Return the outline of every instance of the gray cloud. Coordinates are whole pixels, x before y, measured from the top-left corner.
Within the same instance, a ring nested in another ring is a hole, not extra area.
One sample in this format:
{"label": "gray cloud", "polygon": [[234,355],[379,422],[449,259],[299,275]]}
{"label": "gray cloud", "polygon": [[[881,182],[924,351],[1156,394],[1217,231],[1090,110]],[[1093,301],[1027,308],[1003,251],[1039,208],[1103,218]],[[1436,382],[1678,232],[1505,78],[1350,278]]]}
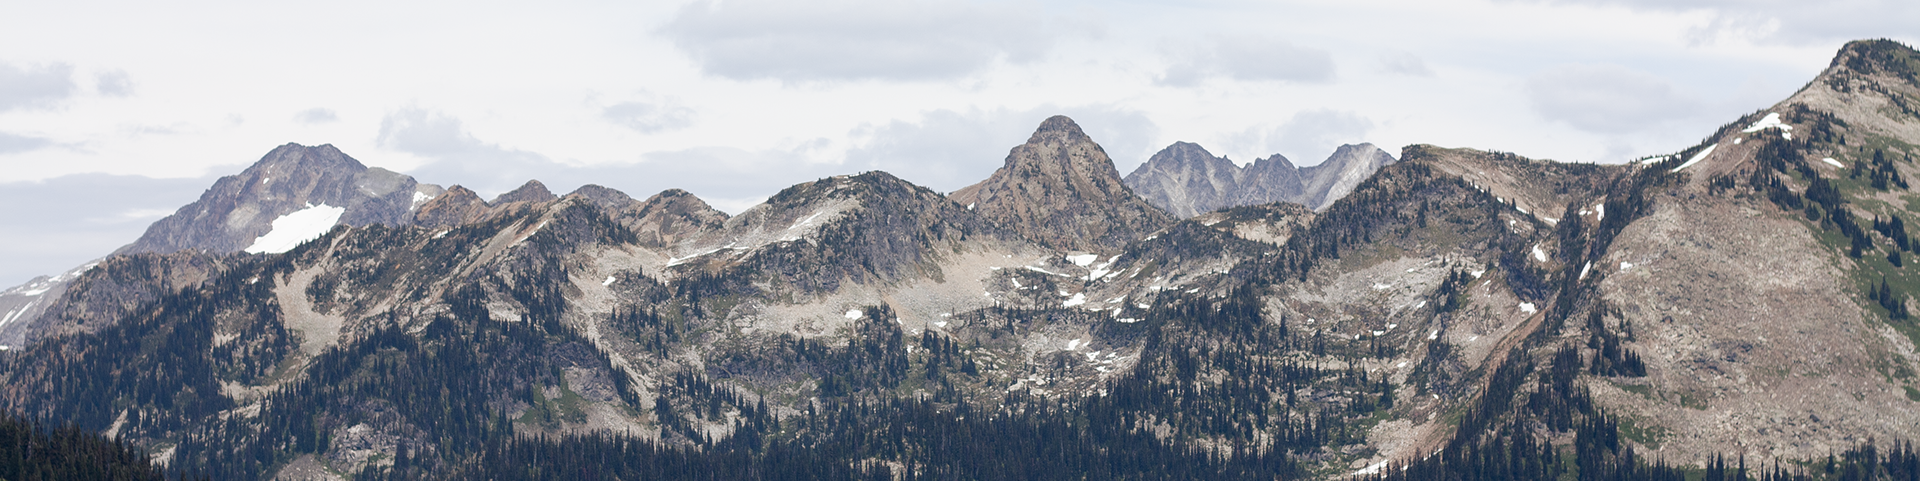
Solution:
{"label": "gray cloud", "polygon": [[75,85],[72,79],[73,66],[60,63],[23,67],[0,63],[0,112],[22,108],[40,108],[49,107],[69,97],[74,93]]}
{"label": "gray cloud", "polygon": [[1394,74],[1419,77],[1430,77],[1434,74],[1422,59],[1408,52],[1392,52],[1379,56],[1380,67],[1383,72]]}
{"label": "gray cloud", "polygon": [[0,205],[33,207],[0,210],[0,260],[0,288],[11,287],[37,276],[58,273],[104,255],[136,239],[150,223],[191,202],[215,181],[215,176],[173,179],[99,174],[82,174],[65,176],[34,182],[0,182]]}
{"label": "gray cloud", "polygon": [[865,145],[848,151],[846,163],[862,170],[881,170],[915,183],[946,192],[970,185],[986,178],[1002,165],[1010,149],[1025,142],[1042,121],[1052,115],[1063,114],[1073,118],[1113,159],[1123,175],[1144,160],[1157,127],[1140,112],[1106,107],[1065,107],[1044,106],[1033,109],[959,112],[944,109],[924,113],[918,122],[895,121],[882,125],[861,127],[852,136],[868,139]]}
{"label": "gray cloud", "polygon": [[134,91],[134,84],[129,74],[122,70],[114,70],[97,74],[96,79],[96,91],[103,95],[115,97],[127,97],[132,95]]}
{"label": "gray cloud", "polygon": [[793,184],[850,171],[842,165],[807,162],[800,151],[750,151],[736,148],[714,147],[650,153],[633,163],[580,166],[553,161],[537,153],[508,148],[473,137],[459,119],[426,109],[411,108],[397,111],[384,118],[377,142],[381,147],[429,158],[431,162],[407,172],[421,182],[449,185],[460,184],[489,199],[531,180],[539,180],[557,194],[564,194],[580,186],[591,183],[620,190],[640,199],[670,188],[684,189],[710,200],[761,198]]}
{"label": "gray cloud", "polygon": [[459,119],[434,111],[417,108],[406,108],[391,113],[382,120],[376,143],[383,148],[412,154],[431,159],[430,163],[414,171],[417,177],[426,174],[420,181],[435,183],[448,181],[435,179],[450,179],[486,196],[509,190],[533,178],[533,174],[565,167],[536,153],[507,148],[479,140],[469,133]]}
{"label": "gray cloud", "polygon": [[18,135],[0,131],[0,155],[20,153],[39,149],[53,145],[52,141],[42,138]]}
{"label": "gray cloud", "polygon": [[339,118],[336,112],[330,109],[322,108],[312,108],[295,113],[293,118],[298,123],[310,125],[337,122]]}
{"label": "gray cloud", "polygon": [[1546,119],[1564,122],[1576,128],[1592,132],[1615,134],[1640,131],[1662,122],[1686,117],[1698,109],[1698,103],[1676,91],[1672,84],[1657,76],[1616,65],[1593,65],[1569,64],[1551,68],[1530,77],[1526,83],[1527,95],[1534,111]]}
{"label": "gray cloud", "polygon": [[698,1],[685,6],[659,31],[710,74],[737,79],[774,79],[800,81],[866,79],[917,80],[952,78],[968,75],[1001,60],[1023,62],[1039,59],[1051,50],[1059,29],[1047,28],[1036,14],[1009,4],[991,4],[945,0],[902,2],[879,0],[838,0],[819,2],[790,2],[774,0]]}
{"label": "gray cloud", "polygon": [[1722,37],[1739,37],[1799,44],[1811,44],[1884,37],[1903,38],[1908,41],[1920,40],[1920,3],[1907,0],[1864,0],[1840,2],[1810,2],[1795,0],[1508,0],[1517,3],[1531,3],[1622,6],[1638,10],[1672,13],[1706,11],[1713,15],[1713,20],[1689,33],[1689,37],[1699,43],[1711,43]]}
{"label": "gray cloud", "polygon": [[688,127],[692,123],[693,111],[673,102],[647,102],[629,101],[608,106],[602,110],[602,117],[617,124],[642,133],[651,133]]}
{"label": "gray cloud", "polygon": [[1326,50],[1297,46],[1283,40],[1246,36],[1216,36],[1200,47],[1175,53],[1176,60],[1162,75],[1161,82],[1168,85],[1185,86],[1193,85],[1209,78],[1223,77],[1247,81],[1325,82],[1332,79],[1335,67],[1331,54]]}
{"label": "gray cloud", "polygon": [[1354,112],[1325,109],[1298,111],[1285,123],[1269,131],[1254,130],[1240,136],[1242,141],[1251,141],[1256,138],[1267,147],[1267,151],[1281,153],[1298,166],[1316,165],[1330,155],[1339,145],[1366,142],[1365,136],[1375,125],[1371,120]]}

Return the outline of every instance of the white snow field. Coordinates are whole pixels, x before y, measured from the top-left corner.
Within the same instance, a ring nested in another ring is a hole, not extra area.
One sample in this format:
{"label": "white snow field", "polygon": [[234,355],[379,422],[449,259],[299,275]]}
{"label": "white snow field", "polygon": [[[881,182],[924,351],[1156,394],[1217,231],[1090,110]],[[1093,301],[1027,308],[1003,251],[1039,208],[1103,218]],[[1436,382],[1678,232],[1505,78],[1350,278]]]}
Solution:
{"label": "white snow field", "polygon": [[344,212],[344,207],[334,207],[323,204],[317,206],[313,206],[281,216],[272,221],[272,228],[268,234],[259,237],[243,252],[252,253],[284,253],[304,242],[320,237],[333,227]]}

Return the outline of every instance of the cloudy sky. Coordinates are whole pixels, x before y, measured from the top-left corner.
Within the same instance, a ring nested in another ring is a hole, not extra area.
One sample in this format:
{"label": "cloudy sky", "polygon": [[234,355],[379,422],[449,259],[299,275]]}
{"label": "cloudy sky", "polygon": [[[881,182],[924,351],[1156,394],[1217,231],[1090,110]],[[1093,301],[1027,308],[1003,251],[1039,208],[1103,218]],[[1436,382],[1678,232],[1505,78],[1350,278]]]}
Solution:
{"label": "cloudy sky", "polygon": [[1719,0],[1024,2],[909,0],[574,2],[333,2],[306,4],[182,2],[0,2],[0,246],[0,285],[63,270],[130,241],[151,222],[282,143],[333,144],[359,160],[438,184],[463,184],[489,197],[537,177],[561,194],[585,183],[599,183],[643,197],[672,186],[686,189],[734,213],[788,185],[834,174],[880,169],[944,192],[984,179],[1048,115],[1069,114],[1106,148],[1124,174],[1171,141],[1193,141],[1242,163],[1278,153],[1303,166],[1317,163],[1341,143],[1371,142],[1393,152],[1412,142],[1492,149],[1566,161],[1612,162],[1684,148],[1724,122],[1779,101],[1817,74],[1846,39],[1920,40],[1920,1]]}

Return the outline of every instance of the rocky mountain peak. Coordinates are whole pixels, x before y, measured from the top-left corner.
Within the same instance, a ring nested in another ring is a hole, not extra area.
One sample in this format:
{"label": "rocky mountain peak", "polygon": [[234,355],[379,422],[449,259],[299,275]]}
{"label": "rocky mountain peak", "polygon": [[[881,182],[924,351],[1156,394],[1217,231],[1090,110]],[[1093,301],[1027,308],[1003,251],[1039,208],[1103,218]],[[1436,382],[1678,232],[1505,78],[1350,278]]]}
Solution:
{"label": "rocky mountain peak", "polygon": [[1230,160],[1216,156],[1197,144],[1182,141],[1175,143],[1156,153],[1127,177],[1127,183],[1137,194],[1177,217],[1185,218],[1235,204],[1234,198],[1242,193],[1242,169]]}
{"label": "rocky mountain peak", "polygon": [[477,193],[460,185],[454,185],[446,189],[444,193],[421,205],[414,213],[414,222],[420,225],[431,226],[454,226],[472,221],[484,216],[490,209],[487,203],[479,197]]}
{"label": "rocky mountain peak", "polygon": [[1003,166],[985,181],[952,193],[951,198],[975,211],[991,223],[1007,226],[1025,237],[1050,247],[1078,250],[1114,249],[1171,223],[1173,219],[1128,188],[1104,150],[1067,117],[1057,116],[1046,119],[1026,143],[1012,148]]}
{"label": "rocky mountain peak", "polygon": [[725,213],[715,209],[691,193],[678,189],[670,189],[611,213],[617,220],[638,235],[641,244],[651,247],[669,247],[689,238],[721,229],[729,216]]}
{"label": "rocky mountain peak", "polygon": [[256,241],[274,230],[276,221],[296,212],[317,208],[291,223],[302,229],[322,231],[336,222],[351,225],[411,223],[411,211],[419,197],[431,197],[439,188],[420,184],[410,177],[379,168],[369,168],[330,145],[306,146],[291,143],[275,148],[242,173],[222,178],[196,201],[153,224],[141,238],[121,249],[120,253],[157,252],[163,253],[198,248],[214,252],[235,252],[254,247]]}
{"label": "rocky mountain peak", "polygon": [[1300,169],[1309,198],[1303,203],[1321,211],[1335,200],[1343,197],[1381,168],[1395,162],[1394,157],[1369,143],[1342,145],[1325,161],[1318,165]]}
{"label": "rocky mountain peak", "polygon": [[536,180],[531,180],[514,190],[499,195],[490,204],[497,205],[515,202],[546,202],[558,199],[555,195],[548,190],[544,184]]}
{"label": "rocky mountain peak", "polygon": [[1033,143],[1045,137],[1057,137],[1073,141],[1092,141],[1077,124],[1069,117],[1062,115],[1056,115],[1044,120],[1027,142]]}
{"label": "rocky mountain peak", "polygon": [[1846,66],[1848,69],[1861,74],[1885,74],[1906,79],[1910,83],[1920,84],[1920,53],[1899,42],[1887,39],[1849,41],[1836,55],[1830,64],[1830,68]]}

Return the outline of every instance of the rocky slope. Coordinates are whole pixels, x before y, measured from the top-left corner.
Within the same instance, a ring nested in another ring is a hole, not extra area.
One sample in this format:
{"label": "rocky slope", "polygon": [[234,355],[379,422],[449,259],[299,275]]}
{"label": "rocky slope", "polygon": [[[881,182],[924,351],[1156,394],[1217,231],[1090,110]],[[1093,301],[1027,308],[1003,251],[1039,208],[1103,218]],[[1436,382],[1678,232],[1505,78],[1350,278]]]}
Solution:
{"label": "rocky slope", "polygon": [[420,184],[407,176],[382,169],[368,168],[330,145],[308,147],[289,143],[273,150],[242,173],[220,179],[199,200],[154,223],[138,240],[116,252],[123,253],[159,252],[166,253],[187,249],[199,249],[214,252],[234,252],[246,249],[274,229],[273,221],[294,212],[324,205],[344,209],[336,216],[339,224],[358,226],[372,224],[409,225],[415,207],[441,193],[438,187]]}
{"label": "rocky slope", "polygon": [[1045,120],[1025,144],[1013,148],[1002,167],[985,181],[953,192],[949,197],[977,212],[986,221],[1012,228],[1024,236],[1054,248],[1085,251],[1114,250],[1169,224],[1172,219],[1127,188],[1107,154],[1068,117],[1056,116]]}
{"label": "rocky slope", "polygon": [[[1671,463],[1713,470],[1715,458],[1788,465],[1915,432],[1920,376],[1908,230],[1920,116],[1901,106],[1920,96],[1920,54],[1892,42],[1854,42],[1821,77],[1790,99],[1721,128],[1699,146],[1625,165],[1566,164],[1500,152],[1410,145],[1390,164],[1357,149],[1302,182],[1348,193],[1316,210],[1285,202],[1236,207],[1174,221],[1126,189],[1098,146],[1063,116],[1050,119],[988,180],[947,197],[879,171],[800,183],[731,218],[684,192],[667,190],[644,201],[595,185],[556,197],[536,182],[487,203],[458,186],[419,207],[410,222],[348,225],[278,255],[188,251],[115,256],[75,275],[47,314],[57,332],[0,355],[0,407],[126,437],[182,472],[235,480],[318,472],[380,477],[495,479],[558,471],[644,480],[698,472],[733,478],[776,472],[824,478],[1325,478],[1454,479],[1496,471],[1517,479],[1673,477]],[[1165,161],[1212,162],[1199,146],[1177,144]],[[1377,168],[1358,183],[1336,172]],[[1179,185],[1217,188],[1218,176]]]}
{"label": "rocky slope", "polygon": [[1279,153],[1242,167],[1225,158],[1214,156],[1198,145],[1185,142],[1177,142],[1153,156],[1124,179],[1125,184],[1153,204],[1180,218],[1187,218],[1222,208],[1283,202],[1305,205],[1319,211],[1345,195],[1380,168],[1394,162],[1393,157],[1370,144],[1343,145],[1322,164],[1299,169]]}
{"label": "rocky slope", "polygon": [[[150,253],[167,254],[187,250],[215,253],[284,251],[300,240],[318,235],[334,225],[412,224],[417,207],[443,192],[439,186],[419,183],[405,175],[365,166],[330,145],[308,147],[291,143],[276,148],[240,174],[221,178],[195,202],[152,224],[142,236],[113,253],[119,255]],[[19,345],[30,338],[39,339],[42,327],[64,332],[74,326],[37,322],[66,290],[69,283],[101,261],[95,261],[63,274],[35,280],[0,293],[0,309],[8,312],[0,321],[0,345]],[[177,288],[171,275],[168,280],[127,292]],[[133,305],[152,300],[151,295],[138,295],[110,302]],[[179,266],[181,270],[194,271],[194,266]]]}

